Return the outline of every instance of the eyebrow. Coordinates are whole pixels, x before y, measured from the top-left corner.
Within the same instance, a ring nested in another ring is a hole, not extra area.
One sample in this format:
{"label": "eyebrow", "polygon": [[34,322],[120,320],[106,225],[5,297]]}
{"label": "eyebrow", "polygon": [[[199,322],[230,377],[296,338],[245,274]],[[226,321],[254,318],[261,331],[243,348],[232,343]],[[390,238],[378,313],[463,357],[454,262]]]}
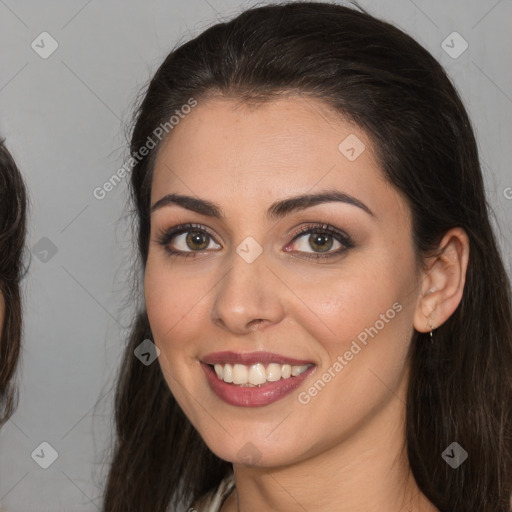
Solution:
{"label": "eyebrow", "polygon": [[[335,190],[327,190],[314,194],[305,194],[284,199],[273,203],[268,209],[266,213],[266,217],[271,220],[279,219],[295,211],[303,210],[319,204],[333,202],[339,202],[355,206],[361,209],[375,218],[375,214],[362,202],[356,198],[346,193]],[[217,205],[207,200],[201,199],[194,197],[172,193],[166,195],[157,201],[151,208],[152,213],[166,206],[173,205],[177,205],[203,215],[220,219],[224,219],[225,215]]]}

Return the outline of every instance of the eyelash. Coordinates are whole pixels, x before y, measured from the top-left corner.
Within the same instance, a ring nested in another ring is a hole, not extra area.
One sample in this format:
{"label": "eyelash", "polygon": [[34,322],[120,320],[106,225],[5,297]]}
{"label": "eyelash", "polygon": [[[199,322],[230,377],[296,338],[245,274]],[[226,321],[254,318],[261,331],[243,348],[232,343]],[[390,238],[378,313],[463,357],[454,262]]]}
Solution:
{"label": "eyelash", "polygon": [[[304,226],[301,230],[294,234],[291,243],[305,234],[318,234],[323,235],[327,234],[332,236],[345,247],[333,252],[325,254],[319,253],[304,253],[309,255],[304,258],[311,260],[324,260],[336,256],[354,247],[352,240],[348,235],[329,224],[315,224]],[[197,232],[206,234],[210,237],[217,243],[213,234],[207,229],[198,224],[186,223],[188,224],[179,225],[166,231],[156,240],[159,245],[163,246],[166,251],[170,256],[181,258],[195,257],[203,251],[178,251],[169,248],[169,244],[175,236],[185,233],[192,232]]]}

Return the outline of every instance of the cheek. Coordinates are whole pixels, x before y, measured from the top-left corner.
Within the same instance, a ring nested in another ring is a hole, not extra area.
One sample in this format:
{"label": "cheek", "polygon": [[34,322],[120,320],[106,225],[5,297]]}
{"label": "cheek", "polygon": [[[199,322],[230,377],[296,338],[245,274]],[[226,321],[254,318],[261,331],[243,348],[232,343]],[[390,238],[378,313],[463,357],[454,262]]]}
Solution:
{"label": "cheek", "polygon": [[410,341],[413,331],[412,324],[415,306],[415,295],[411,292],[416,274],[412,258],[401,257],[395,253],[389,253],[365,265],[362,260],[359,266],[332,285],[330,299],[318,302],[324,323],[330,327],[329,336],[323,336],[324,346],[329,355],[330,364],[342,357],[344,368],[342,372],[353,384],[357,384],[369,390],[373,384],[378,385],[376,374],[391,386],[399,379],[404,367]]}
{"label": "cheek", "polygon": [[180,278],[169,263],[160,261],[157,257],[152,257],[150,251],[144,277],[144,289],[146,308],[154,343],[160,351],[158,361],[165,379],[172,393],[186,415],[196,424],[198,412],[194,407],[194,401],[190,401],[190,392],[194,396],[200,396],[199,391],[193,387],[199,382],[193,372],[197,371],[197,361],[194,361],[194,344],[189,342],[193,337],[193,326],[199,323],[197,316],[201,309],[198,303],[204,294],[188,279]]}
{"label": "cheek", "polygon": [[[144,279],[144,289],[146,309],[155,345],[166,354],[174,346],[165,341],[170,338],[179,339],[173,336],[178,319],[184,315],[183,307],[186,300],[185,296],[187,289],[180,288],[180,283],[173,279],[173,272],[171,272],[155,258],[148,257]],[[160,359],[161,363],[166,359]]]}
{"label": "cheek", "polygon": [[160,333],[164,331],[166,322],[168,324],[168,316],[165,312],[173,311],[177,303],[177,299],[176,294],[170,293],[171,287],[169,286],[170,282],[165,273],[160,270],[159,266],[153,262],[150,256],[147,263],[144,279],[144,289],[146,309],[153,334],[158,340]]}
{"label": "cheek", "polygon": [[382,333],[391,331],[395,324],[401,323],[398,317],[404,317],[403,311],[409,306],[408,297],[410,288],[407,284],[412,278],[412,267],[405,261],[398,263],[392,261],[391,257],[375,259],[363,255],[353,259],[345,266],[341,265],[328,271],[316,272],[314,280],[306,281],[288,276],[287,280],[292,286],[299,303],[304,304],[294,310],[301,316],[297,321],[307,328],[313,339],[320,340],[331,358],[335,358],[340,352],[344,352],[359,335],[361,340],[371,335],[366,332],[377,324],[377,330]]}
{"label": "cheek", "polygon": [[[412,258],[389,253],[386,257],[373,258],[361,256],[357,263],[317,280],[317,285],[304,287],[301,292],[304,302],[310,306],[314,313],[304,307],[297,322],[307,329],[311,338],[317,340],[321,348],[322,362],[312,387],[305,390],[301,403],[309,402],[310,411],[326,421],[334,421],[340,428],[360,419],[386,401],[392,389],[397,389],[404,376],[410,340],[413,332],[412,321],[414,314],[414,293],[412,293],[415,272]],[[317,378],[329,382],[324,388],[322,384],[316,386]],[[330,408],[325,409],[325,403],[331,403]]]}
{"label": "cheek", "polygon": [[[406,373],[406,359],[412,332],[412,318],[414,314],[414,304],[410,292],[410,284],[413,274],[409,274],[405,265],[402,274],[393,271],[393,266],[382,263],[364,272],[350,272],[335,280],[324,279],[322,290],[315,288],[304,289],[304,302],[310,304],[315,314],[305,308],[297,321],[318,344],[321,349],[321,365],[315,377],[298,397],[299,409],[307,415],[313,415],[317,420],[311,429],[320,431],[330,424],[329,432],[324,432],[323,442],[327,444],[363,422],[397,394]],[[292,436],[293,432],[285,428],[278,435],[281,442],[286,443],[287,436]]]}
{"label": "cheek", "polygon": [[172,355],[170,362],[174,362],[174,356],[181,352],[186,353],[195,346],[190,341],[194,336],[194,329],[205,323],[205,295],[207,291],[204,284],[204,278],[185,275],[174,267],[169,261],[164,261],[158,255],[152,256],[150,251],[144,277],[144,289],[146,309],[155,344],[168,355]]}

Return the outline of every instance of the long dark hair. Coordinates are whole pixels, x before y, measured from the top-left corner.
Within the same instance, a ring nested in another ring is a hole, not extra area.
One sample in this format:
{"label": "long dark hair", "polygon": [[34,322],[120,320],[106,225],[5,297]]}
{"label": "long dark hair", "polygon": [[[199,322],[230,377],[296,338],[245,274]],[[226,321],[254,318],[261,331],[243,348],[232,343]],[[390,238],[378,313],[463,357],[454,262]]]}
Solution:
{"label": "long dark hair", "polygon": [[[375,18],[360,9],[325,3],[303,2],[268,5],[247,10],[229,22],[216,24],[169,54],[152,79],[135,114],[130,149],[135,156],[150,136],[192,97],[200,103],[212,94],[225,94],[246,101],[264,101],[288,91],[319,99],[364,129],[374,143],[384,175],[405,198],[413,215],[413,236],[417,253],[422,257],[432,252],[449,229],[462,226],[469,238],[470,254],[463,297],[458,308],[435,332],[435,344],[429,344],[429,335],[415,331],[411,341],[410,376],[406,409],[406,444],[410,465],[419,488],[441,512],[509,512],[512,487],[512,319],[510,284],[489,219],[491,212],[486,201],[477,147],[470,121],[459,96],[440,64],[421,46],[398,28]],[[172,396],[158,364],[144,366],[133,356],[134,348],[146,338],[153,338],[143,305],[133,325],[118,379],[115,412],[117,438],[104,498],[105,512],[180,510],[198,496],[217,486],[232,466],[212,454]],[[157,144],[146,157],[134,159],[131,181],[141,271],[148,256],[150,194]],[[468,460],[453,470],[440,455],[455,440],[469,453]]]}
{"label": "long dark hair", "polygon": [[27,196],[23,179],[11,155],[5,146],[4,140],[0,139],[0,291],[4,304],[4,317],[0,339],[0,426],[6,422],[17,407],[18,400],[17,389],[14,379],[21,350],[22,325],[22,298],[20,290],[20,282],[26,272],[26,267],[24,263],[24,249],[26,225]]}

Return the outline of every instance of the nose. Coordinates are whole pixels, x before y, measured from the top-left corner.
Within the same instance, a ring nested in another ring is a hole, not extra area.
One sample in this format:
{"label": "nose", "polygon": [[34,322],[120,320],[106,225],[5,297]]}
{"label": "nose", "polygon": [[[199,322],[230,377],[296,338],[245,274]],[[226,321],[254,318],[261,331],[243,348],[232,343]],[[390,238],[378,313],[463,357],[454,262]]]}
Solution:
{"label": "nose", "polygon": [[255,261],[248,263],[234,251],[229,269],[215,289],[212,310],[212,320],[215,325],[236,334],[246,334],[258,329],[262,329],[280,322],[284,316],[282,283],[267,265],[264,251]]}

